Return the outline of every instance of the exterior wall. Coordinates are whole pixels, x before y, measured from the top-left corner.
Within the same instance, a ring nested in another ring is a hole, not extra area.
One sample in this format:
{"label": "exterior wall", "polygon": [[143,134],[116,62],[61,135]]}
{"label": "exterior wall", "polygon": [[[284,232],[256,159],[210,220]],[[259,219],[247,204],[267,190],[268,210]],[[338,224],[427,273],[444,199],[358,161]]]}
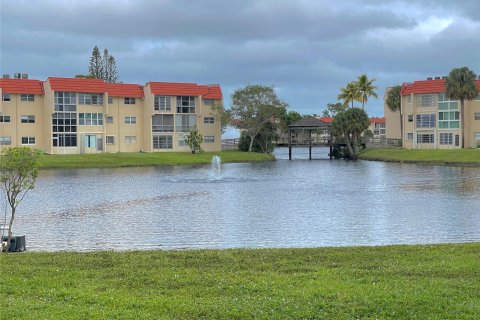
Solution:
{"label": "exterior wall", "polygon": [[[466,131],[465,140],[465,148],[476,148],[480,147],[480,120],[475,120],[475,112],[480,116],[480,95],[475,100],[469,101],[465,101],[465,127]],[[477,139],[475,139],[475,133],[477,133]]]}
{"label": "exterior wall", "polygon": [[[152,152],[153,150],[152,145],[153,147],[152,134],[152,117],[154,113],[154,96],[151,91],[150,85],[149,84],[143,88],[144,92],[144,108],[142,118],[142,124],[143,122],[142,131],[142,149],[147,152]],[[172,102],[172,108],[174,107]]]}
{"label": "exterior wall", "polygon": [[[6,115],[10,116],[10,123],[0,123],[0,136],[5,137],[11,137],[11,145],[1,145],[0,148],[4,148],[14,146],[28,146],[33,148],[42,149],[43,147],[43,139],[42,130],[43,122],[42,115],[43,97],[40,95],[34,95],[34,101],[21,101],[21,94],[9,94],[11,101],[2,101],[2,115]],[[34,116],[35,118],[34,123],[22,123],[21,120],[22,116]],[[23,144],[22,142],[22,137],[35,139],[35,143]]]}
{"label": "exterior wall", "polygon": [[[143,114],[144,102],[142,98],[135,98],[135,104],[124,104],[125,98],[123,97],[116,98],[118,105],[118,136],[115,142],[118,146],[118,150],[121,152],[137,152],[141,151],[141,140],[143,123]],[[126,123],[126,117],[135,117],[136,121],[135,125]],[[126,137],[135,137],[135,143],[127,143]]]}
{"label": "exterior wall", "polygon": [[51,154],[53,153],[52,134],[52,115],[54,112],[54,93],[51,89],[50,84],[47,80],[43,84],[44,91],[43,106],[43,117],[42,115],[44,125],[42,129],[44,139],[43,142],[43,147],[45,152]]}
{"label": "exterior wall", "polygon": [[387,90],[384,97],[384,114],[385,120],[386,138],[391,139],[402,139],[401,127],[400,125],[401,117],[401,113],[398,111],[394,112],[389,109],[387,104],[386,101],[388,94],[388,88]]}
{"label": "exterior wall", "polygon": [[[204,105],[202,100],[200,108],[200,115],[198,119],[197,127],[204,137],[207,136],[214,136],[214,142],[210,143],[204,142],[202,145],[202,149],[205,151],[212,152],[221,151],[221,120],[211,106]],[[214,124],[206,123],[204,122],[205,117],[214,117]],[[223,100],[214,102],[223,105]]]}
{"label": "exterior wall", "polygon": [[[402,139],[403,139],[403,144],[404,148],[410,149],[414,148],[414,140],[413,140],[415,128],[414,126],[413,115],[414,111],[413,104],[413,94],[408,96],[402,96],[401,99],[402,121],[403,125],[403,131],[404,131]],[[407,139],[410,135],[411,139]]]}

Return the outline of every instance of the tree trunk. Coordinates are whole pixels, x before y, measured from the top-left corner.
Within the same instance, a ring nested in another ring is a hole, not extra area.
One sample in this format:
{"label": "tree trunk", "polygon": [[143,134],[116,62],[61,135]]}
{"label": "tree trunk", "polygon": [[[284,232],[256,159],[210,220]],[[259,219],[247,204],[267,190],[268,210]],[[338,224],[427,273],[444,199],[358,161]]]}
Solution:
{"label": "tree trunk", "polygon": [[247,151],[252,152],[253,142],[254,140],[254,136],[250,136],[251,140],[250,141],[249,150]]}
{"label": "tree trunk", "polygon": [[462,134],[461,143],[461,148],[463,149],[465,146],[465,141],[464,137],[465,133],[465,129],[464,124],[465,126],[464,119],[464,99],[461,99],[461,125],[462,131],[461,129]]}
{"label": "tree trunk", "polygon": [[352,158],[353,154],[353,152],[350,139],[349,135],[344,133],[344,135],[346,143],[347,149],[349,153],[349,157]]}
{"label": "tree trunk", "polygon": [[[12,207],[11,209],[12,211],[10,220],[9,224],[8,233],[8,237],[7,241],[6,248],[3,249],[7,252],[8,252],[12,238],[13,233],[12,230],[15,214],[15,207]],[[2,242],[3,244],[3,240],[2,238]]]}

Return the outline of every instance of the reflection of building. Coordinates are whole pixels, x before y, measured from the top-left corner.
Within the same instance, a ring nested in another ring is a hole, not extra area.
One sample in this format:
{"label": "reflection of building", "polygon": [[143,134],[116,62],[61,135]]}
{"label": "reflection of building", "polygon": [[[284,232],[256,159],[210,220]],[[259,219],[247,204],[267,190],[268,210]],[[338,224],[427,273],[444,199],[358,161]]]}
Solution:
{"label": "reflection of building", "polygon": [[[445,93],[445,79],[438,78],[402,84],[401,101],[403,132],[403,144],[405,148],[424,149],[437,149],[460,148],[462,139],[460,102],[450,100]],[[480,94],[475,100],[465,102],[465,135],[464,139],[466,148],[474,148],[480,146]],[[400,113],[385,113],[388,123],[400,123]],[[387,135],[390,139],[391,134],[397,134],[387,130]],[[480,79],[476,85],[480,90]],[[385,110],[389,109],[385,105]]]}
{"label": "reflection of building", "polygon": [[219,85],[199,85],[192,83],[180,83],[150,82],[143,86],[135,84],[112,84],[96,79],[59,78],[51,77],[44,81],[21,79],[0,79],[0,92],[2,96],[0,103],[0,147],[24,145],[42,149],[48,154],[74,153],[185,151],[190,150],[185,142],[185,137],[189,130],[196,127],[204,137],[202,148],[206,151],[221,151],[221,125],[213,109],[214,104],[222,104],[222,93]]}

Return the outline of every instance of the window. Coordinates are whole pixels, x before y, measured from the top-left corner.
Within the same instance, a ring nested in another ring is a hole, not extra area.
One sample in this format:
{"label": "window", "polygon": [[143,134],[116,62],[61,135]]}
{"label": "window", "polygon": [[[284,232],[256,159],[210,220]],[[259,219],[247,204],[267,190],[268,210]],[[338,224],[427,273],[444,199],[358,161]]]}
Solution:
{"label": "window", "polygon": [[21,101],[32,102],[34,101],[34,94],[23,94],[19,95],[21,96]]}
{"label": "window", "polygon": [[406,139],[409,141],[413,141],[413,133],[407,133],[407,135]]}
{"label": "window", "polygon": [[11,116],[7,115],[0,115],[0,123],[10,123],[11,121]]}
{"label": "window", "polygon": [[207,106],[214,106],[214,100],[212,99],[204,99],[203,102],[204,105]]}
{"label": "window", "polygon": [[134,116],[126,116],[125,119],[125,124],[136,124],[136,117]]}
{"label": "window", "polygon": [[171,135],[154,135],[153,138],[153,149],[172,149],[173,147],[173,140]]}
{"label": "window", "polygon": [[414,115],[410,114],[408,116],[408,122],[413,122],[413,116]]}
{"label": "window", "polygon": [[434,134],[417,134],[417,143],[434,143]]}
{"label": "window", "polygon": [[53,144],[54,147],[76,147],[77,145],[77,135],[75,134],[67,133],[55,134],[55,132],[52,136]]}
{"label": "window", "polygon": [[205,136],[204,139],[204,143],[214,143],[215,141],[214,136]]}
{"label": "window", "polygon": [[35,143],[35,137],[22,137],[21,140],[22,145],[34,145]]}
{"label": "window", "polygon": [[2,96],[3,101],[7,102],[11,101],[11,97],[10,94],[7,93],[3,94],[3,98]]}
{"label": "window", "polygon": [[52,115],[52,141],[54,147],[77,147],[77,134],[76,136],[77,128],[77,118],[76,113],[72,112],[57,112]]}
{"label": "window", "polygon": [[131,105],[136,103],[135,100],[135,98],[131,97],[125,97],[124,100],[124,104],[126,104]]}
{"label": "window", "polygon": [[436,119],[435,114],[420,114],[416,115],[416,127],[419,128],[432,128],[436,127]]}
{"label": "window", "polygon": [[480,141],[480,132],[474,132],[474,140],[479,141]]}
{"label": "window", "polygon": [[439,113],[439,129],[458,128],[459,128],[459,112],[457,111],[442,111],[440,112]]}
{"label": "window", "polygon": [[106,136],[105,139],[106,144],[115,144],[115,141],[114,136]]}
{"label": "window", "polygon": [[439,143],[442,145],[452,145],[453,143],[453,133],[440,133],[440,139]]}
{"label": "window", "polygon": [[136,142],[136,136],[125,136],[125,143],[128,144],[135,144]]}
{"label": "window", "polygon": [[171,111],[171,97],[169,96],[155,96],[154,101],[154,110],[159,111]]}
{"label": "window", "polygon": [[375,123],[374,126],[374,135],[384,135],[386,134],[385,123]]}
{"label": "window", "polygon": [[174,130],[174,116],[172,115],[168,115],[156,114],[158,115],[153,115],[152,120],[152,132],[173,132]]}
{"label": "window", "polygon": [[187,135],[183,134],[178,134],[178,144],[180,147],[187,146],[187,142],[186,141]]}
{"label": "window", "polygon": [[409,95],[407,97],[407,103],[410,104],[412,103],[412,97],[413,96]]}
{"label": "window", "polygon": [[113,122],[113,117],[111,116],[107,116],[106,119],[106,123],[112,124]]}
{"label": "window", "polygon": [[195,97],[191,96],[177,96],[177,113],[195,113]]}
{"label": "window", "polygon": [[475,113],[474,116],[475,121],[476,120],[480,120],[480,113]]}
{"label": "window", "polygon": [[35,123],[35,115],[22,115],[21,118],[21,123]]}
{"label": "window", "polygon": [[76,93],[74,92],[57,92],[56,90],[54,100],[55,98],[55,111],[76,111]]}
{"label": "window", "polygon": [[108,104],[113,104],[113,97],[112,96],[108,96]]}
{"label": "window", "polygon": [[99,93],[79,93],[79,104],[88,105],[102,105],[103,103],[103,94]]}
{"label": "window", "polygon": [[9,136],[0,136],[0,145],[11,145],[12,141],[11,143],[11,137]]}
{"label": "window", "polygon": [[416,101],[417,108],[418,107],[435,107],[437,100],[436,102],[437,95],[435,94],[426,94],[422,95],[418,95]]}
{"label": "window", "polygon": [[204,119],[204,123],[207,124],[214,124],[214,117],[205,117]]}
{"label": "window", "polygon": [[79,113],[79,125],[103,125],[103,113]]}
{"label": "window", "polygon": [[175,123],[177,132],[187,132],[195,128],[196,124],[196,116],[194,115],[176,115]]}

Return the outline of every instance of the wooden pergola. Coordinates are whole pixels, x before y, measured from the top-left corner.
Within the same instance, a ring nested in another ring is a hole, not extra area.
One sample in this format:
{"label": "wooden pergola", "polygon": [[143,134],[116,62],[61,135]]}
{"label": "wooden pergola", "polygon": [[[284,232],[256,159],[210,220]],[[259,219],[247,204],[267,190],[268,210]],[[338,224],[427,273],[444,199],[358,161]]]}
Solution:
{"label": "wooden pergola", "polygon": [[[306,117],[301,119],[290,125],[289,124],[288,137],[289,160],[292,160],[292,133],[295,132],[302,131],[303,133],[308,132],[308,138],[304,139],[309,148],[309,160],[313,159],[312,158],[312,147],[314,144],[314,140],[312,137],[312,132],[327,129],[330,133],[330,123],[325,122],[318,119],[314,117]],[[328,145],[330,148],[330,152],[329,154],[331,160],[332,158],[332,139],[331,134],[329,134]],[[296,144],[298,146],[298,140]]]}

